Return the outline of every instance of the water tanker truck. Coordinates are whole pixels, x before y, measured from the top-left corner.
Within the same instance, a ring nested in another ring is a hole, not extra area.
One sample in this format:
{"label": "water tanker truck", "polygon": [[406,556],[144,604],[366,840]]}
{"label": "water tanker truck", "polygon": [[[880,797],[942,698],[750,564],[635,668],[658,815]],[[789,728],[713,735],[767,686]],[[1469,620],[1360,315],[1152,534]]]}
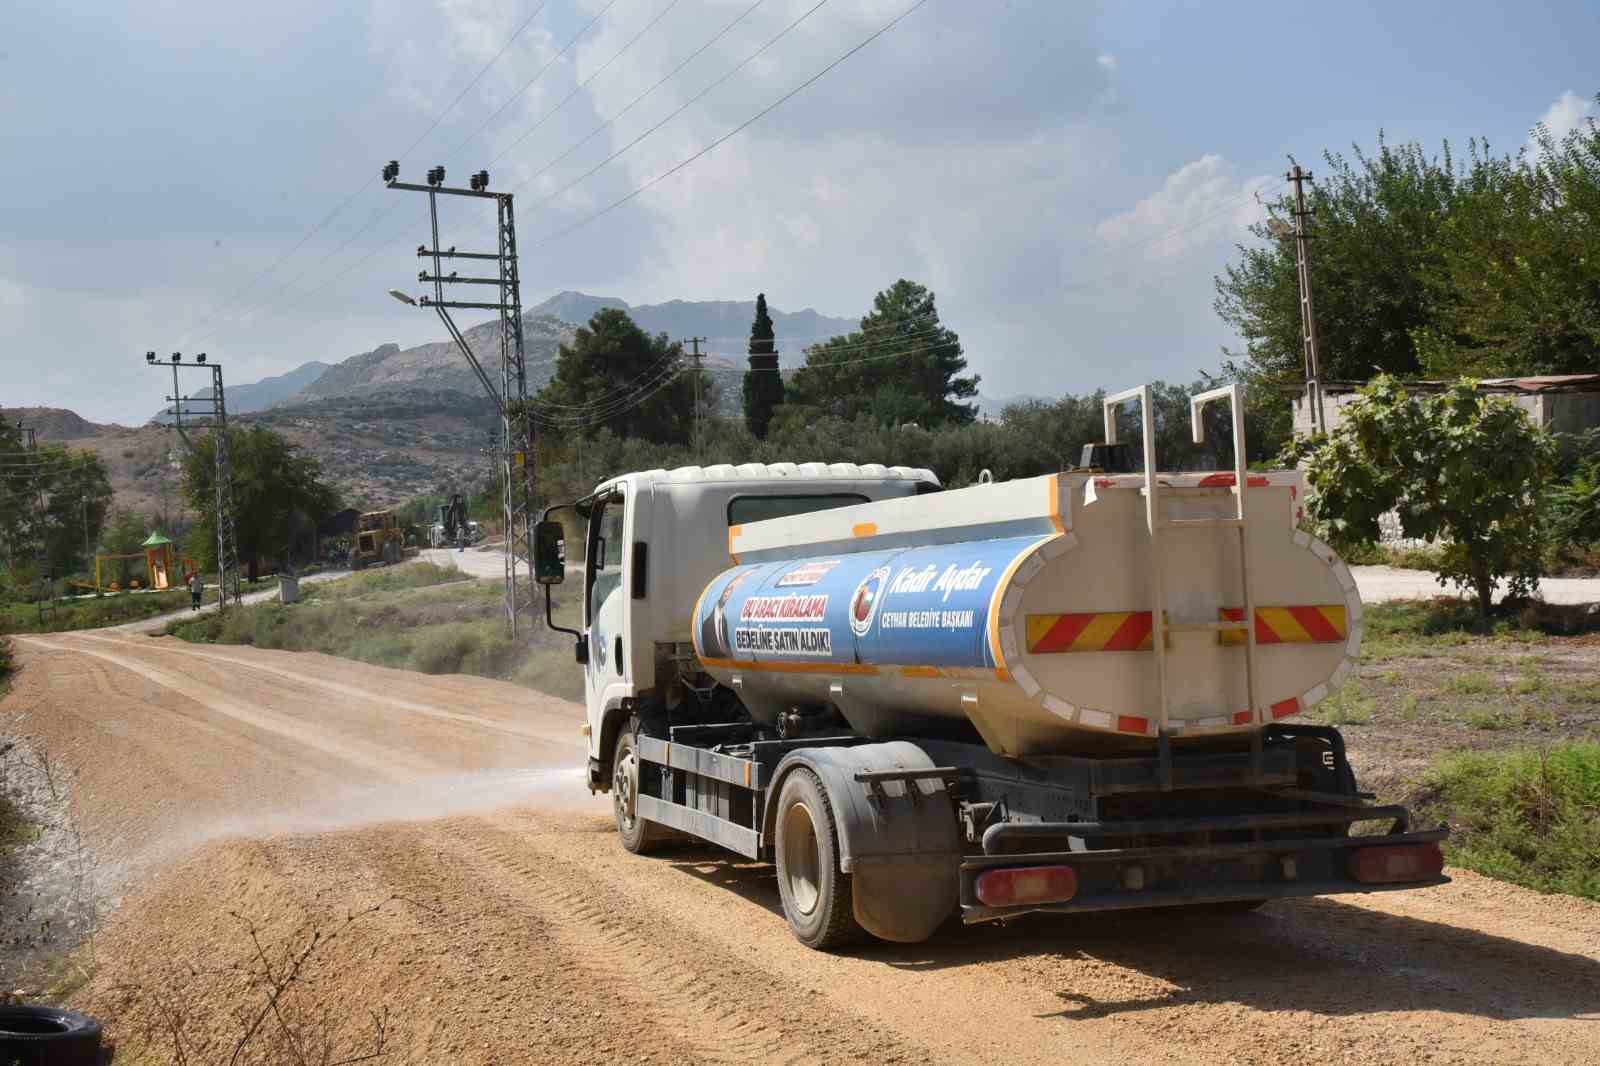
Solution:
{"label": "water tanker truck", "polygon": [[[1106,398],[1106,443],[1116,445],[1116,410],[1136,399],[1143,410],[1143,473],[1085,470],[944,491],[929,470],[854,464],[746,464],[654,470],[607,479],[561,522],[552,507],[535,529],[535,578],[547,586],[546,620],[574,639],[584,673],[589,788],[611,794],[621,844],[643,853],[685,836],[775,864],[784,915],[806,945],[830,950],[860,939],[923,941],[956,912],[969,924],[1034,913],[1165,907],[1251,908],[1271,899],[1444,884],[1439,829],[1413,831],[1406,810],[1359,792],[1338,730],[1299,721],[1351,673],[1362,638],[1362,605],[1349,570],[1331,549],[1301,529],[1300,478],[1296,471],[1158,473],[1147,388]],[[563,580],[563,531],[587,528],[580,629],[552,620],[548,587]],[[1205,405],[1228,399],[1235,442],[1244,440],[1236,385],[1193,397],[1198,441]]]}

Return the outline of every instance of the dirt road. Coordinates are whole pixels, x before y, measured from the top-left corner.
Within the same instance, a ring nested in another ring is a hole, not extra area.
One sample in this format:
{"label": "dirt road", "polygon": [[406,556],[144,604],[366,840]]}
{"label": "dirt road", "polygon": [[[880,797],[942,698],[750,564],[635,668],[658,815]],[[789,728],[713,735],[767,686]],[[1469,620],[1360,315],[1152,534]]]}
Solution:
{"label": "dirt road", "polygon": [[178,1031],[192,1062],[223,1061],[263,1000],[234,964],[250,968],[252,931],[273,952],[321,938],[285,1012],[349,1053],[370,1037],[369,1010],[387,1013],[385,1062],[499,1064],[530,1062],[1362,1063],[1600,1063],[1600,906],[1537,895],[1461,873],[1453,886],[1416,893],[1274,903],[1252,915],[1147,914],[1017,921],[1001,928],[949,928],[923,946],[875,945],[850,958],[811,953],[789,938],[769,869],[698,848],[641,860],[617,847],[606,807],[580,786],[579,708],[498,682],[393,672],[326,657],[88,633],[18,640],[24,672],[0,710],[0,732],[29,733],[74,771],[73,800],[95,851],[125,896],[93,950],[99,966],[73,1002],[107,1017],[123,1045],[167,1062]]}

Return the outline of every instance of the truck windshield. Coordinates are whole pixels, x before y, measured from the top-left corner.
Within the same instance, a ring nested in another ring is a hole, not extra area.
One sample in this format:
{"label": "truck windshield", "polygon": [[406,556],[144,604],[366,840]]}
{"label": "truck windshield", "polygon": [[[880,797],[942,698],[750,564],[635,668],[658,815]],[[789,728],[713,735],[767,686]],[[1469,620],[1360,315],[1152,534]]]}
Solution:
{"label": "truck windshield", "polygon": [[729,526],[799,515],[839,507],[869,502],[866,496],[854,493],[833,493],[835,494],[740,496],[733,498],[728,505]]}

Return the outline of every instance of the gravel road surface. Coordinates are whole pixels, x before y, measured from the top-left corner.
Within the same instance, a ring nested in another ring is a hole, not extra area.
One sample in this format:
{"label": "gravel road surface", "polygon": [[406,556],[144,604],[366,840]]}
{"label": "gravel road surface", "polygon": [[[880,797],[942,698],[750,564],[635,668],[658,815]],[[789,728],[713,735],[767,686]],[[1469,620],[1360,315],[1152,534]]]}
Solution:
{"label": "gravel road surface", "polygon": [[191,645],[127,634],[79,633],[17,638],[23,672],[0,708],[0,732],[28,735],[73,770],[72,801],[119,906],[95,946],[96,970],[72,1002],[106,1017],[125,1048],[148,1047],[149,1061],[174,1061],[162,1040],[181,1027],[193,1062],[226,1061],[241,1023],[259,1010],[232,967],[252,957],[246,919],[266,944],[296,944],[308,929],[335,929],[297,984],[296,1005],[354,1049],[371,1010],[388,1011],[385,1062],[469,1064],[555,1062],[1361,1063],[1594,1063],[1600,1060],[1600,905],[1542,896],[1457,871],[1454,885],[1417,892],[1273,903],[1249,916],[1173,912],[1017,920],[1002,927],[949,928],[922,946],[874,945],[849,958],[808,952],[789,936],[770,869],[699,847],[642,859],[620,851],[605,803],[581,787],[580,707],[496,681],[408,674],[319,655]]}

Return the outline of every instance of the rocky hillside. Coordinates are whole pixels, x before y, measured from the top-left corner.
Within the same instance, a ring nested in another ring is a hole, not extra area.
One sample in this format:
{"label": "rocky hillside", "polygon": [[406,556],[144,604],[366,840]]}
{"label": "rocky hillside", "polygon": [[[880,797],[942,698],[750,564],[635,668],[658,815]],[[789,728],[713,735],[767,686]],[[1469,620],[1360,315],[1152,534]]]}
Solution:
{"label": "rocky hillside", "polygon": [[121,428],[92,423],[70,410],[62,408],[30,407],[0,408],[0,418],[14,425],[20,424],[35,429],[40,441],[57,441],[78,440],[99,435],[106,430]]}
{"label": "rocky hillside", "polygon": [[[480,395],[481,385],[454,343],[448,339],[403,350],[391,343],[337,363],[295,395],[277,404],[283,408],[329,400],[357,400],[380,397],[399,398],[427,396],[445,392]],[[573,327],[546,314],[524,314],[523,330],[530,390],[541,386],[553,373],[555,359],[561,344],[572,339]],[[499,321],[491,320],[463,331],[463,336],[498,387],[500,356]]]}
{"label": "rocky hillside", "polygon": [[[494,407],[455,345],[448,340],[405,349],[389,343],[331,365],[314,360],[280,376],[228,388],[230,421],[268,425],[315,455],[351,505],[388,506],[437,489],[472,488],[490,473],[488,454],[499,427]],[[523,320],[530,390],[540,388],[551,376],[560,345],[571,340],[576,326],[604,307],[624,308],[647,332],[710,338],[706,363],[718,385],[718,411],[727,416],[738,415],[744,344],[754,312],[754,301],[671,302],[633,307],[618,299],[565,291],[528,312]],[[65,409],[6,409],[5,417],[37,427],[40,439],[94,449],[106,463],[119,506],[152,514],[179,509],[176,461],[183,449],[175,433],[153,422],[137,428],[92,423]],[[803,312],[772,311],[785,363],[799,360],[803,341],[854,329],[855,322]],[[494,382],[499,383],[499,324],[491,319],[463,332]]]}
{"label": "rocky hillside", "polygon": [[[594,296],[569,290],[555,295],[532,310],[531,314],[548,315],[574,325],[584,324],[598,309],[611,308],[625,309],[637,324],[648,333],[665,333],[674,340],[695,336],[708,338],[708,350],[732,357],[744,354],[755,311],[755,300],[742,301],[692,301],[674,300],[659,304],[631,306],[619,298]],[[848,333],[859,328],[857,320],[825,316],[809,308],[796,312],[781,311],[769,306],[783,366],[793,366],[802,363],[803,347],[828,337]]]}
{"label": "rocky hillside", "polygon": [[[330,368],[330,364],[312,360],[284,374],[268,377],[254,383],[225,386],[227,408],[230,415],[237,415],[264,410],[272,405],[288,399],[317,380]],[[210,398],[212,391],[209,386],[192,393],[195,399]]]}
{"label": "rocky hillside", "polygon": [[[320,460],[330,481],[340,488],[349,504],[378,507],[401,503],[416,495],[451,486],[473,487],[488,475],[490,459],[484,451],[493,441],[499,423],[493,405],[486,396],[441,390],[400,397],[325,400],[242,415],[230,421],[243,425],[264,424],[285,435]],[[178,467],[184,446],[175,432],[152,422],[138,427],[91,424],[70,411],[51,411],[49,418],[30,417],[20,408],[2,412],[14,422],[19,414],[40,429],[40,439],[95,451],[104,463],[116,495],[114,507],[149,514],[177,514],[181,505]]]}

